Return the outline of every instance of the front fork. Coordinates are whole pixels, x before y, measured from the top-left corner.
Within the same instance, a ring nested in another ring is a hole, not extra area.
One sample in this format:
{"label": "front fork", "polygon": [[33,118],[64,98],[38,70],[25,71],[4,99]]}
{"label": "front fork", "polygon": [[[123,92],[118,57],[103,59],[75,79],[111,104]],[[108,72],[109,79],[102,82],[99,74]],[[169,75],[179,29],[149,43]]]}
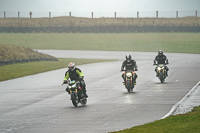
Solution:
{"label": "front fork", "polygon": [[[77,89],[75,89],[76,94],[77,93]],[[72,90],[70,90],[70,95],[72,92]]]}
{"label": "front fork", "polygon": [[135,73],[133,74],[132,75],[130,79],[128,79],[125,72],[122,74],[122,78],[123,78],[125,83],[127,84],[127,80],[131,80],[131,85],[134,78],[136,81],[136,74]]}
{"label": "front fork", "polygon": [[166,76],[166,72],[163,68],[162,70],[158,70],[157,73],[158,78],[161,71],[162,73],[163,71],[164,76]]}

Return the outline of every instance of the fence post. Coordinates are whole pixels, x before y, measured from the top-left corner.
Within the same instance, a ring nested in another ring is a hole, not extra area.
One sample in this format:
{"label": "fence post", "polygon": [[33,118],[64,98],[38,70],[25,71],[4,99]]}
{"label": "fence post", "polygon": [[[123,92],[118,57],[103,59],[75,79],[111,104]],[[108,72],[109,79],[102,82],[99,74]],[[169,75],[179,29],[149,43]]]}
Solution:
{"label": "fence post", "polygon": [[49,12],[49,18],[51,18],[51,12]]}
{"label": "fence post", "polygon": [[6,18],[6,12],[4,10],[4,18]]}
{"label": "fence post", "polygon": [[139,18],[139,12],[137,12],[137,18]]}
{"label": "fence post", "polygon": [[115,19],[116,17],[116,11],[115,13]]}
{"label": "fence post", "polygon": [[92,19],[93,17],[93,11],[92,13]]}
{"label": "fence post", "polygon": [[158,11],[156,11],[156,18],[158,18]]}
{"label": "fence post", "polygon": [[29,14],[30,16],[30,20],[32,17],[32,12],[30,12]]}
{"label": "fence post", "polygon": [[196,11],[196,18],[197,16],[197,9]]}
{"label": "fence post", "polygon": [[20,18],[20,12],[18,12],[18,18]]}
{"label": "fence post", "polygon": [[178,11],[176,11],[176,18],[178,18]]}
{"label": "fence post", "polygon": [[69,12],[69,17],[71,17],[71,12]]}

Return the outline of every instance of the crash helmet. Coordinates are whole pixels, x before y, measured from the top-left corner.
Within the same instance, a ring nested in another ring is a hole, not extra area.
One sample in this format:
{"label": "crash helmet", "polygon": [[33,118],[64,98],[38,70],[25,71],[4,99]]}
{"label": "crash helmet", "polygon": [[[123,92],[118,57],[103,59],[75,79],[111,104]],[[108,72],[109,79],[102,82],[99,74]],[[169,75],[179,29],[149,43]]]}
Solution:
{"label": "crash helmet", "polygon": [[68,69],[72,71],[75,69],[75,63],[74,62],[70,62],[68,65]]}
{"label": "crash helmet", "polygon": [[130,62],[131,58],[132,58],[130,54],[127,54],[126,57],[126,61],[129,62]]}
{"label": "crash helmet", "polygon": [[159,56],[162,56],[163,55],[163,51],[161,50],[159,50],[158,53]]}

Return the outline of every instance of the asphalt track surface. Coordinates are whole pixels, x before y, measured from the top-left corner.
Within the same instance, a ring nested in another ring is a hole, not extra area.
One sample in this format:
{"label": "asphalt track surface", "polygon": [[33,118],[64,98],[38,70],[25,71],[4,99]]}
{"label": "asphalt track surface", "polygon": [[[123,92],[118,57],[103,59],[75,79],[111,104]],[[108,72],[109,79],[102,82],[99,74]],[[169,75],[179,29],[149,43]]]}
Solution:
{"label": "asphalt track surface", "polygon": [[[167,78],[165,83],[161,84],[159,80],[155,76],[153,61],[157,53],[135,52],[115,52],[91,51],[64,51],[42,50],[37,50],[40,52],[49,54],[61,58],[92,58],[117,59],[118,61],[91,64],[76,66],[82,70],[85,76],[89,98],[86,106],[73,107],[69,96],[65,91],[65,86],[61,86],[66,68],[11,80],[0,82],[0,132],[3,133],[53,133],[57,132],[61,133],[65,132],[76,133],[84,133],[88,132],[95,133],[101,133],[119,130],[155,121],[163,117],[171,110],[172,106],[179,102],[200,80],[200,54],[182,54],[166,53],[169,60],[169,77]],[[130,53],[137,62],[139,68],[138,75],[137,84],[132,93],[128,94],[122,83],[120,68],[125,56],[128,53]]]}

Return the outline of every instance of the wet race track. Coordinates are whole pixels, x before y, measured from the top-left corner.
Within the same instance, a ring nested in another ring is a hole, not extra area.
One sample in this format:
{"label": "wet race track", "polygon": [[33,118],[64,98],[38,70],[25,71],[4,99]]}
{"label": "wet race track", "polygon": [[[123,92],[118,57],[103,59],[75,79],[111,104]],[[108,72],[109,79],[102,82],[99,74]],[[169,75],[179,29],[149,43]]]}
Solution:
{"label": "wet race track", "polygon": [[165,53],[169,60],[169,77],[167,78],[165,83],[161,84],[154,71],[153,61],[157,53],[129,52],[136,61],[139,69],[138,74],[137,84],[132,93],[128,94],[122,83],[120,68],[125,56],[128,52],[113,52],[91,51],[65,51],[43,50],[37,50],[40,52],[50,54],[59,58],[89,58],[116,59],[117,61],[112,62],[98,63],[76,66],[84,72],[89,98],[86,106],[73,107],[69,96],[65,91],[65,86],[62,86],[62,81],[67,68],[57,70],[11,80],[0,82],[0,133],[37,133],[46,133],[65,132],[84,133],[88,132],[95,133],[101,133],[119,130],[143,124],[157,120],[163,117],[171,110],[172,106],[181,100],[200,79],[200,54],[183,54]]}

